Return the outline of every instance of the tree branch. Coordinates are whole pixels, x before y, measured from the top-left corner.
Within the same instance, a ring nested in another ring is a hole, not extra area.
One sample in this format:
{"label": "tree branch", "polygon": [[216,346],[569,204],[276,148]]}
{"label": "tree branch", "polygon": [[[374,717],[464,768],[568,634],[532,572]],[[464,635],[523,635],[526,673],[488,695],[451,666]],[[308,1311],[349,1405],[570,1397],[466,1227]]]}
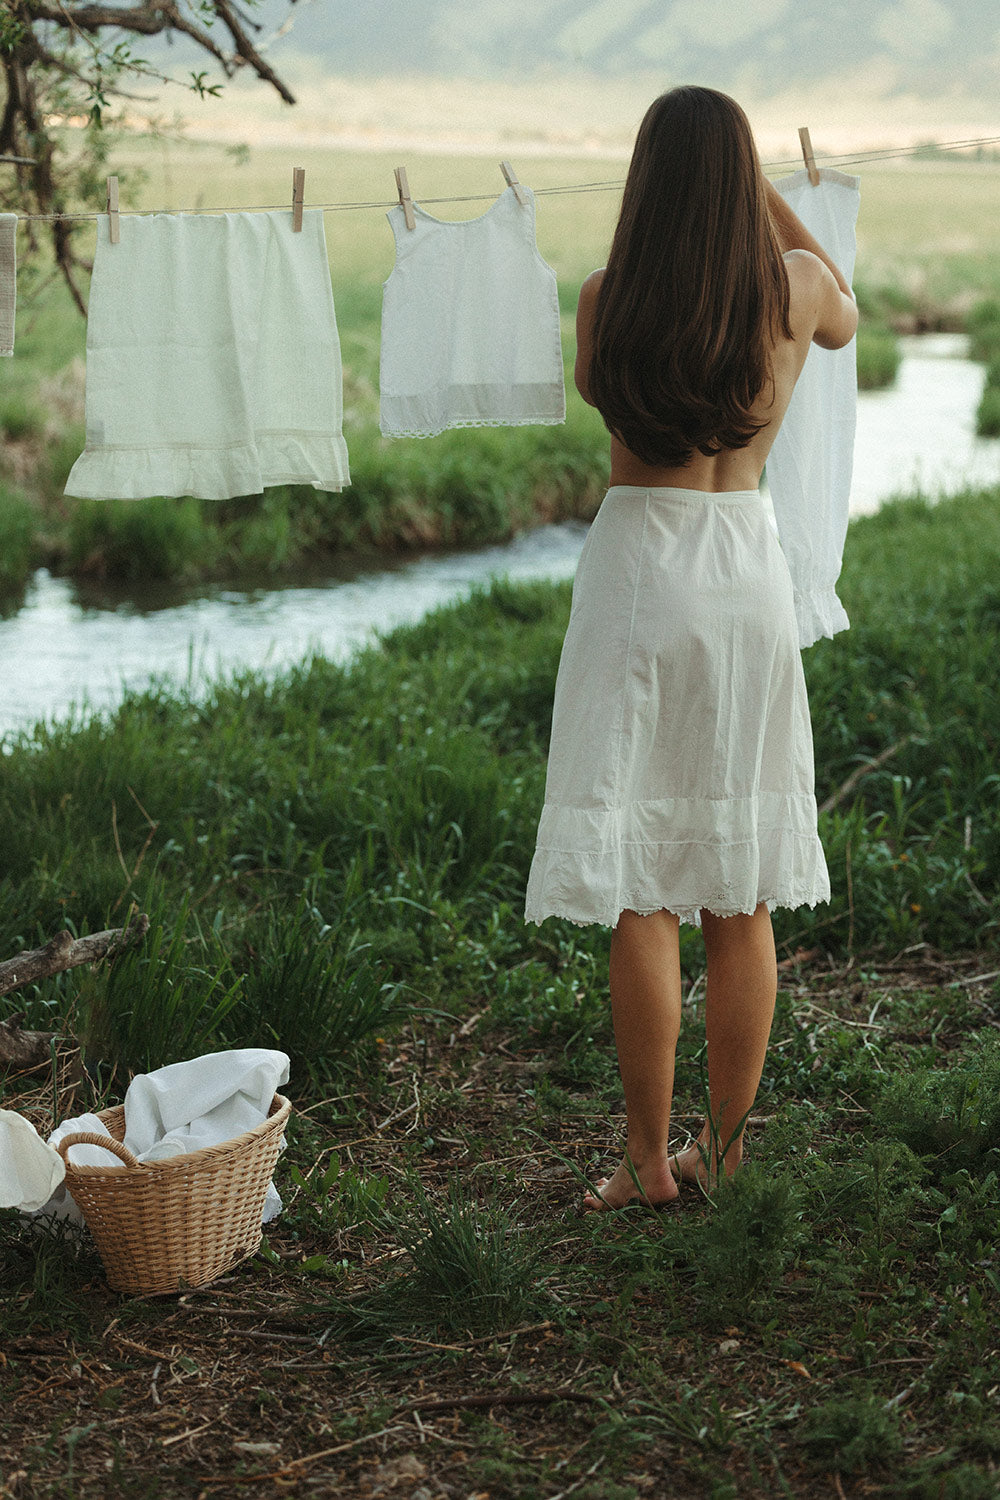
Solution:
{"label": "tree branch", "polygon": [[[111,98],[123,98],[122,78],[151,77],[204,93],[217,91],[204,85],[204,75],[194,75],[192,85],[167,78],[130,53],[128,38],[178,33],[188,37],[230,77],[246,65],[291,105],[296,99],[250,38],[264,28],[248,16],[238,0],[211,0],[211,10],[227,31],[215,37],[175,0],[149,0],[118,6],[111,3],[76,3],[72,0],[3,0],[4,51],[0,55],[0,157],[21,159],[0,183],[0,208],[27,214],[30,251],[39,250],[34,219],[49,219],[55,261],[78,308],[85,314],[85,302],[75,276],[88,265],[74,250],[82,230],[66,216],[68,204],[94,192],[94,183],[107,168],[109,142],[101,132],[102,112]],[[57,122],[81,115],[91,122],[81,135],[79,152],[70,151]]]}
{"label": "tree branch", "polygon": [[126,928],[111,929],[76,939],[67,931],[58,932],[42,948],[25,951],[0,964],[0,996],[25,985],[67,970],[120,952],[137,942],[145,935],[149,927],[149,917],[140,913],[135,916]]}
{"label": "tree branch", "polygon": [[286,103],[295,104],[295,98],[261,55],[253,46],[227,0],[214,0],[215,9],[230,30],[236,51],[242,60],[252,66],[257,75],[272,85]]}

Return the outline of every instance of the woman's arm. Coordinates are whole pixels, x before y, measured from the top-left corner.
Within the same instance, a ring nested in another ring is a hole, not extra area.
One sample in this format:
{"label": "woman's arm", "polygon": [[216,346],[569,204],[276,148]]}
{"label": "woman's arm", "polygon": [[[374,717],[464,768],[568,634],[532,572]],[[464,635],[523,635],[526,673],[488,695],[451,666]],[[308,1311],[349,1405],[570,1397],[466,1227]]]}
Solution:
{"label": "woman's arm", "polygon": [[582,284],[577,308],[576,327],[577,348],[574,373],[575,384],[580,394],[588,404],[594,405],[589,393],[589,371],[592,351],[593,329],[597,298],[604,272],[602,268],[591,273]]}
{"label": "woman's arm", "polygon": [[769,180],[766,185],[768,206],[782,250],[788,260],[811,260],[811,266],[797,266],[812,292],[809,301],[815,312],[815,324],[811,336],[813,341],[822,347],[833,349],[840,348],[849,343],[857,329],[858,313],[851,289],[841,271]]}

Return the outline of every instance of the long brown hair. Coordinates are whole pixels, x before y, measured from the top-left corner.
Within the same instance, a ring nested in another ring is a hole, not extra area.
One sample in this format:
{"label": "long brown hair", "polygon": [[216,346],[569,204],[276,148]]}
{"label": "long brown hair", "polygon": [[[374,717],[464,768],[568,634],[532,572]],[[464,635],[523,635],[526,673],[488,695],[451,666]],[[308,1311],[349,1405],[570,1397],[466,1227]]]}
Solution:
{"label": "long brown hair", "polygon": [[621,211],[596,304],[588,391],[611,432],[642,460],[654,465],[683,466],[697,449],[704,454],[744,447],[762,426],[749,411],[770,378],[769,348],[779,333],[790,338],[788,277],[766,203],[764,180],[748,120],[737,102],[714,90],[687,85],[660,96],[647,111],[638,134],[623,195]]}

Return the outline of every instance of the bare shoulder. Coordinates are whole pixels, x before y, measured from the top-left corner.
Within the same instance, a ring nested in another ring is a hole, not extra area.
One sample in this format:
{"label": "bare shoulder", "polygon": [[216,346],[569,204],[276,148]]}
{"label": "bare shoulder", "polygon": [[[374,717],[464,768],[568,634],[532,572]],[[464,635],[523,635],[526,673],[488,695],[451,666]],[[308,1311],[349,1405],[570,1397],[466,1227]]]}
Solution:
{"label": "bare shoulder", "polygon": [[784,259],[789,285],[789,316],[794,336],[806,338],[825,348],[836,349],[848,344],[857,328],[857,308],[851,296],[842,291],[830,269],[819,256],[806,249],[796,248],[785,252]]}
{"label": "bare shoulder", "polygon": [[805,249],[796,248],[785,251],[783,257],[793,299],[815,297],[820,289],[825,275],[829,275],[828,270],[818,256]]}
{"label": "bare shoulder", "polygon": [[599,293],[605,272],[604,267],[593,270],[583,281],[580,292],[580,304],[584,306],[593,306]]}

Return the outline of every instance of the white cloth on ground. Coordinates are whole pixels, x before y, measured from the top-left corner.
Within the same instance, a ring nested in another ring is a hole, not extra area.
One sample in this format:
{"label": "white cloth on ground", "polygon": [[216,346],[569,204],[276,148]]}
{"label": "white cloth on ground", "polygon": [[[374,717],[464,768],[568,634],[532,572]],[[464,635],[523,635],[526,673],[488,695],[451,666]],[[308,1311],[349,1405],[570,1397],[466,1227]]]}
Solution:
{"label": "white cloth on ground", "polygon": [[[124,1099],[125,1123],[124,1144],[141,1161],[158,1161],[228,1141],[266,1120],[275,1093],[289,1078],[289,1059],[284,1052],[266,1049],[241,1049],[206,1055],[134,1077]],[[68,1148],[73,1165],[123,1168],[120,1158],[96,1145],[78,1144]],[[49,1149],[71,1133],[111,1134],[96,1115],[88,1114],[63,1122],[48,1138]],[[63,1183],[40,1210],[37,1216],[83,1220]],[[264,1205],[263,1222],[268,1222],[281,1211],[281,1199],[272,1183]]]}
{"label": "white cloth on ground", "polygon": [[[857,403],[856,345],[854,340],[840,351],[811,347],[767,461],[767,479],[779,534],[792,579],[801,648],[849,627],[849,619],[834,589],[840,573],[848,522]],[[775,187],[834,261],[849,283],[852,279],[856,252],[855,228],[859,205],[859,178],[823,168],[818,187],[811,184],[806,170],[775,182]]]}
{"label": "white cloth on ground", "polygon": [[454,427],[555,424],[565,421],[565,392],[556,276],[536,249],[534,195],[523,187],[528,203],[523,207],[510,187],[480,217],[457,222],[441,221],[414,204],[415,229],[407,229],[401,204],[387,214],[395,239],[395,265],[383,288],[380,373],[380,423],[382,435],[428,437]]}
{"label": "white cloth on ground", "polygon": [[16,299],[16,244],[17,214],[0,214],[0,356],[12,356],[14,347]]}
{"label": "white cloth on ground", "polygon": [[321,209],[306,211],[298,234],[286,212],[122,216],[119,244],[110,244],[106,215],[98,216],[98,239],[88,318],[86,392],[86,446],[66,481],[66,495],[101,499],[188,495],[213,500],[260,493],[267,486],[299,483],[334,492],[349,484],[348,455],[342,432],[342,367]]}
{"label": "white cloth on ground", "polygon": [[58,1188],[65,1174],[64,1164],[60,1156],[40,1136],[29,1120],[13,1111],[0,1109],[0,1208],[16,1208],[29,1212],[40,1209]]}
{"label": "white cloth on ground", "polygon": [[618,485],[609,490],[587,537],[574,581],[572,609],[557,676],[544,803],[527,889],[525,919],[537,923],[551,915],[614,926],[625,909],[648,914],[664,908],[695,924],[703,908],[722,916],[753,912],[759,904],[793,907],[829,899],[829,879],[817,830],[811,727],[788,568],[758,490],[722,493]]}

